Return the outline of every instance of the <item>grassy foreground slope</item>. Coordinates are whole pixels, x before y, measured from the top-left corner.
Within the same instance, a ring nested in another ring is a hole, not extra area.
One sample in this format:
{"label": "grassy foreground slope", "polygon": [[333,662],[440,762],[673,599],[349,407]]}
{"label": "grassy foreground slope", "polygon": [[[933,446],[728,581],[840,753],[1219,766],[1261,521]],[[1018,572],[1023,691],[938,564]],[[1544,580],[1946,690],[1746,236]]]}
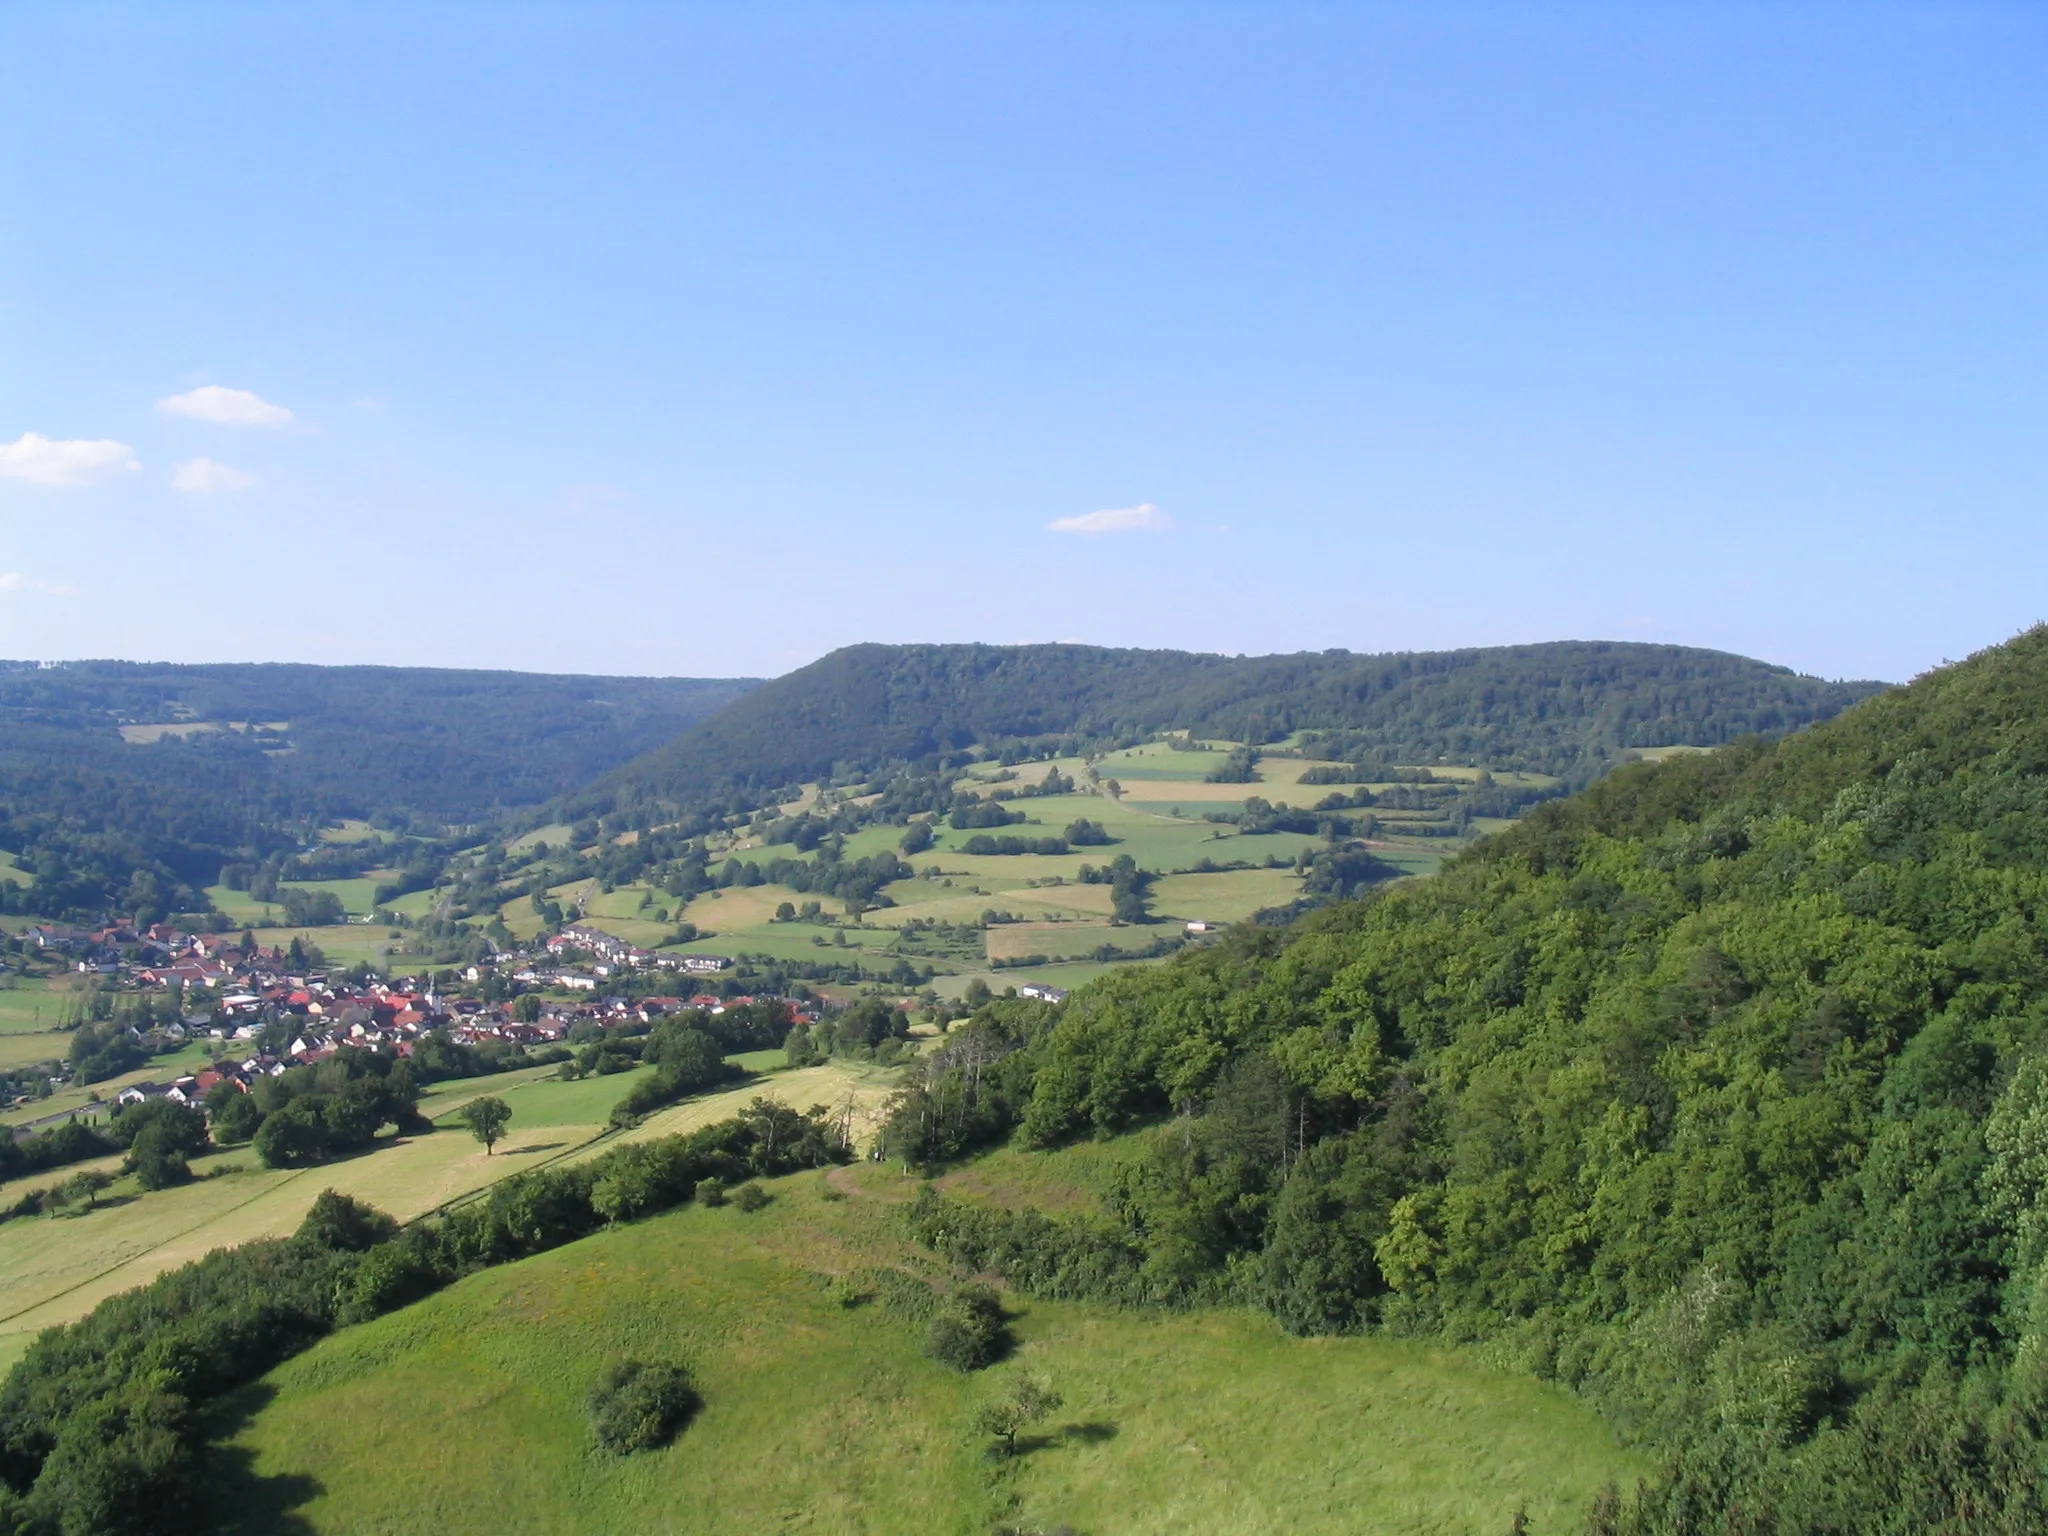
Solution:
{"label": "grassy foreground slope", "polygon": [[[218,1530],[546,1535],[630,1530],[984,1533],[998,1522],[1099,1532],[1504,1532],[1525,1505],[1535,1531],[1573,1530],[1601,1482],[1637,1471],[1586,1407],[1529,1379],[1494,1374],[1452,1351],[1381,1339],[1293,1340],[1247,1312],[1144,1314],[1081,1304],[1033,1302],[1015,1319],[1015,1355],[975,1378],[953,1374],[921,1356],[922,1325],[875,1306],[843,1307],[834,1281],[876,1264],[931,1269],[930,1257],[906,1245],[887,1199],[827,1200],[828,1173],[779,1180],[774,1203],[756,1215],[695,1206],[472,1277],[416,1306],[337,1336],[283,1367],[232,1405],[231,1474],[214,1481]],[[707,1407],[672,1448],[623,1460],[593,1445],[583,1401],[606,1362],[618,1357],[681,1359],[698,1379]],[[974,1406],[1024,1369],[1050,1377],[1067,1401],[1017,1461],[991,1461],[967,1425]]]}

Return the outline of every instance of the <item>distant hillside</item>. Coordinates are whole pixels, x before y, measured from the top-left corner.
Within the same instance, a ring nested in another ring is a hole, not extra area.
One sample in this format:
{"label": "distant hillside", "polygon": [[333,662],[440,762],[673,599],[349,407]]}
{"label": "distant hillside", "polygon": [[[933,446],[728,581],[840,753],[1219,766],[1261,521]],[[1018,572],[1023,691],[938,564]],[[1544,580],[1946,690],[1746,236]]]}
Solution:
{"label": "distant hillside", "polygon": [[1307,730],[1317,751],[1358,761],[1471,763],[1536,770],[1587,783],[1628,748],[1723,743],[1751,734],[1780,735],[1830,717],[1885,685],[1827,682],[1739,656],[1684,647],[1600,642],[1563,642],[1525,646],[1369,656],[1340,651],[1251,658],[1071,645],[862,645],[845,648],[761,688],[604,779],[585,800],[686,805],[991,742],[1070,736],[1104,739],[1174,729],[1261,742]]}
{"label": "distant hillside", "polygon": [[0,663],[0,848],[16,855],[42,885],[29,909],[53,913],[110,900],[138,870],[189,886],[211,883],[224,860],[272,853],[322,821],[372,815],[439,826],[549,800],[646,751],[755,686],[751,680],[608,678],[415,668],[157,664],[93,661],[61,664]]}

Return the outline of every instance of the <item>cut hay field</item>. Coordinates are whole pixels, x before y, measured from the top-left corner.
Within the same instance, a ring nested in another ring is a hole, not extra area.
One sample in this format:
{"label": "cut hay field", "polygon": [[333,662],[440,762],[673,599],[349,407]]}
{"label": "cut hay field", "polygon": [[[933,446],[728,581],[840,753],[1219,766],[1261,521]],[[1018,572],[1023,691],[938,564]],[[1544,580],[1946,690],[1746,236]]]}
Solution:
{"label": "cut hay field", "polygon": [[1154,941],[1158,931],[1148,926],[1113,926],[1106,924],[1068,923],[1024,923],[993,926],[986,932],[986,954],[990,960],[1006,960],[1041,954],[1056,959],[1089,956],[1106,943],[1116,949],[1132,951],[1147,949]]}
{"label": "cut hay field", "polygon": [[[979,1376],[960,1377],[921,1357],[921,1325],[874,1305],[842,1306],[833,1282],[880,1264],[936,1275],[935,1262],[903,1244],[893,1210],[909,1188],[880,1189],[873,1169],[833,1179],[862,1193],[828,1203],[826,1174],[772,1181],[773,1202],[760,1213],[692,1207],[469,1278],[416,1306],[331,1338],[225,1406],[230,1452],[209,1484],[212,1530],[438,1536],[555,1536],[620,1531],[982,1534],[998,1524],[1144,1536],[1270,1533],[1505,1533],[1523,1506],[1536,1532],[1571,1529],[1604,1479],[1631,1482],[1639,1470],[1585,1405],[1528,1378],[1497,1374],[1452,1351],[1380,1339],[1292,1340],[1247,1313],[1143,1314],[1013,1298],[1016,1354]],[[616,1357],[681,1360],[703,1391],[704,1409],[673,1447],[620,1460],[593,1446],[583,1403],[599,1373]],[[1027,1371],[1047,1376],[1066,1402],[1018,1459],[996,1462],[968,1426],[975,1406]]]}
{"label": "cut hay field", "polygon": [[[102,1208],[76,1217],[31,1217],[0,1223],[0,1368],[18,1356],[36,1330],[83,1315],[98,1301],[218,1247],[291,1232],[322,1189],[332,1188],[368,1201],[404,1221],[514,1173],[568,1156],[593,1155],[618,1137],[605,1134],[607,1117],[641,1072],[564,1082],[548,1067],[446,1083],[421,1098],[421,1108],[439,1127],[430,1135],[388,1139],[361,1156],[302,1170],[263,1170],[246,1146],[196,1159],[194,1183],[144,1195],[127,1179],[115,1184]],[[664,1134],[731,1117],[756,1096],[773,1097],[800,1109],[855,1096],[857,1125],[867,1125],[890,1089],[887,1074],[858,1064],[836,1064],[755,1078],[724,1092],[690,1100],[649,1117],[636,1136]],[[514,1113],[505,1139],[491,1156],[451,1118],[468,1099],[487,1093],[503,1097]],[[59,1181],[45,1174],[22,1182],[14,1192]]]}

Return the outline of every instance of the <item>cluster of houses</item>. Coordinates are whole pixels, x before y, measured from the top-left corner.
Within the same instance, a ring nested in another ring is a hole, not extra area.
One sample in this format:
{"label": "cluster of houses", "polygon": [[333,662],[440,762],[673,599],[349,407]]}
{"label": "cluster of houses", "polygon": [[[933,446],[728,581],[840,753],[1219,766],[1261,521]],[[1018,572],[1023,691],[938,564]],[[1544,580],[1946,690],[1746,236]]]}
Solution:
{"label": "cluster of houses", "polygon": [[[594,991],[605,981],[634,970],[664,969],[691,975],[714,975],[734,965],[729,957],[705,954],[682,954],[644,949],[598,928],[572,923],[544,941],[545,958],[535,960],[515,957],[514,979],[526,985],[562,987],[569,990]],[[580,953],[590,958],[582,967],[561,963]]]}
{"label": "cluster of houses", "polygon": [[[459,1044],[497,1042],[531,1048],[562,1041],[581,1023],[610,1028],[691,1009],[716,1014],[760,999],[703,993],[645,997],[599,996],[600,983],[636,970],[666,970],[685,976],[715,975],[734,964],[724,956],[663,954],[639,948],[601,930],[577,923],[548,938],[540,954],[512,950],[466,972],[472,983],[499,972],[531,989],[556,989],[593,994],[573,1001],[539,1000],[538,1009],[470,996],[444,996],[431,984],[413,980],[351,982],[338,976],[292,973],[286,953],[218,936],[184,934],[164,924],[80,929],[40,923],[23,931],[24,942],[74,958],[77,970],[121,977],[143,988],[183,986],[189,1007],[180,1019],[135,1032],[137,1042],[158,1050],[209,1037],[222,1043],[214,1068],[167,1082],[135,1085],[118,1095],[122,1105],[160,1098],[196,1105],[224,1080],[246,1088],[258,1078],[326,1059],[345,1047],[383,1048],[407,1058],[427,1033],[441,1030]],[[278,1046],[280,1020],[289,1026],[290,1044]],[[249,1051],[238,1063],[227,1060],[239,1044]],[[817,1017],[792,1002],[791,1017]]]}

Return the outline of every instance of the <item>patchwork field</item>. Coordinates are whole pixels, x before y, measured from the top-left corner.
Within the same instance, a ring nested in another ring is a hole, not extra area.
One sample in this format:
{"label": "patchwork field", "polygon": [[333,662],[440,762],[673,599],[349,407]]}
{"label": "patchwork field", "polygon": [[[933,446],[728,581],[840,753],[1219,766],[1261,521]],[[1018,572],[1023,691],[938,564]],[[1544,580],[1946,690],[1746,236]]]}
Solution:
{"label": "patchwork field", "polygon": [[[1604,1479],[1631,1481],[1638,1469],[1585,1406],[1528,1378],[1494,1374],[1455,1352],[1378,1339],[1292,1340],[1245,1313],[1149,1315],[1012,1298],[1015,1355],[978,1376],[960,1377],[921,1357],[921,1325],[876,1306],[842,1306],[833,1281],[881,1264],[934,1274],[934,1263],[903,1244],[891,1212],[905,1193],[868,1170],[849,1182],[857,1198],[826,1201],[827,1175],[812,1173],[770,1183],[774,1201],[758,1214],[692,1207],[471,1278],[416,1306],[329,1340],[228,1405],[220,1426],[233,1437],[228,1473],[210,1484],[219,1531],[541,1536],[634,1530],[983,1533],[998,1523],[1105,1533],[1503,1533],[1524,1507],[1534,1531],[1571,1529]],[[702,1390],[705,1408],[673,1447],[620,1460],[592,1444],[583,1401],[606,1363],[620,1356],[685,1362]],[[995,1460],[968,1426],[975,1406],[1025,1371],[1046,1376],[1066,1401],[1015,1460]]]}

